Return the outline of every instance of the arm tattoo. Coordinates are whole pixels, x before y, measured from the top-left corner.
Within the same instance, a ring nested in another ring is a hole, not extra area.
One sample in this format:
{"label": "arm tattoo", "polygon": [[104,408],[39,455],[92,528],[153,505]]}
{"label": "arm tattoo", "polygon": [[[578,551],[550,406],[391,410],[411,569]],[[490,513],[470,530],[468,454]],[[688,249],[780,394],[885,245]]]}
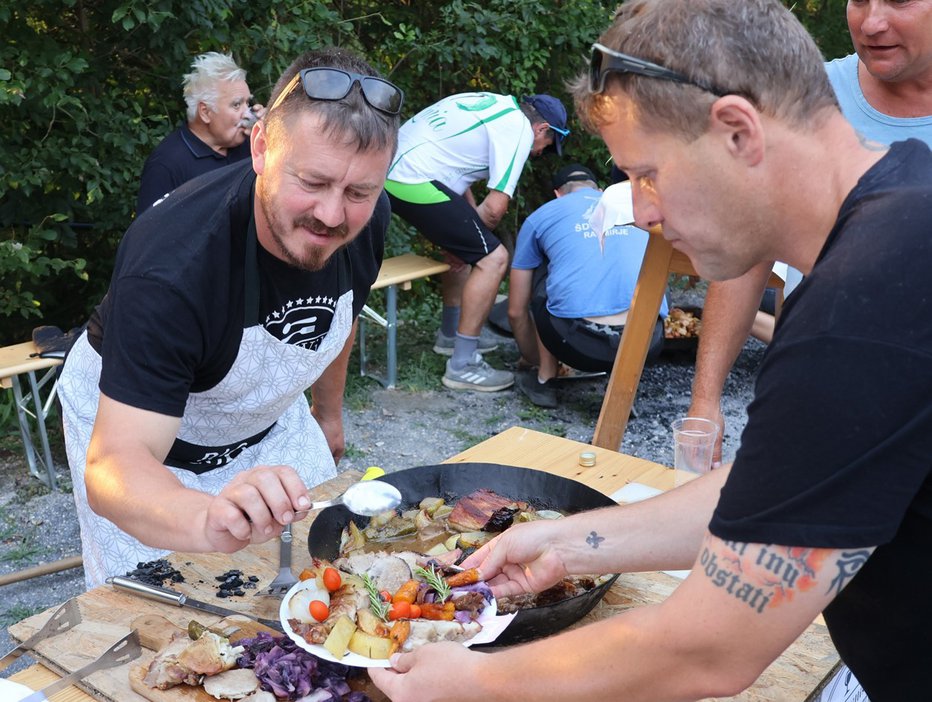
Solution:
{"label": "arm tattoo", "polygon": [[586,543],[589,544],[592,549],[598,549],[600,544],[605,541],[605,537],[599,536],[596,531],[592,531],[586,539]]}
{"label": "arm tattoo", "polygon": [[[715,587],[719,588],[759,613],[792,599],[796,591],[806,591],[814,586],[816,575],[826,555],[826,550],[755,544],[729,541],[722,542],[728,553],[718,555],[710,548],[708,539],[700,554],[699,566]],[[768,574],[760,575],[761,568]]]}
{"label": "arm tattoo", "polygon": [[838,568],[838,573],[830,584],[828,592],[838,595],[845,586],[857,573],[866,562],[870,554],[869,550],[859,550],[857,551],[844,551],[836,561]]}

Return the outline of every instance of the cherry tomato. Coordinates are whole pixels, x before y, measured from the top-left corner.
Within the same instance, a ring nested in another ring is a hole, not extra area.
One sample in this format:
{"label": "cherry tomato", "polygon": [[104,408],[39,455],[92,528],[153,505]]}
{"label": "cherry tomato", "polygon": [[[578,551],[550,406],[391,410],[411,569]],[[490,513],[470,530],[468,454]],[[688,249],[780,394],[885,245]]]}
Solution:
{"label": "cherry tomato", "polygon": [[329,616],[329,608],[323,601],[317,600],[312,600],[309,605],[309,612],[312,617],[319,622],[325,621]]}
{"label": "cherry tomato", "polygon": [[342,579],[340,573],[335,568],[327,567],[323,573],[322,580],[324,585],[329,592],[333,592],[340,588],[342,584]]}
{"label": "cherry tomato", "polygon": [[299,575],[299,580],[304,581],[314,578],[316,578],[316,574],[312,569],[304,568]]}
{"label": "cherry tomato", "polygon": [[411,619],[415,619],[420,618],[421,614],[421,607],[416,604],[411,604],[410,607],[410,615],[409,615]]}
{"label": "cherry tomato", "polygon": [[405,619],[411,617],[411,604],[406,602],[397,602],[392,605],[388,615],[389,620]]}
{"label": "cherry tomato", "polygon": [[380,597],[383,602],[392,602],[392,594],[386,590],[383,590],[379,592]]}

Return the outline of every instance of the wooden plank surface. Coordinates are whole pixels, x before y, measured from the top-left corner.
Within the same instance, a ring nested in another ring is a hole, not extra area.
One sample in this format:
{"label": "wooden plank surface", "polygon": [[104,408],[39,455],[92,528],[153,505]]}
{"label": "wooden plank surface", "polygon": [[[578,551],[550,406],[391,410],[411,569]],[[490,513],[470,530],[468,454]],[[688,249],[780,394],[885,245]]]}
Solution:
{"label": "wooden plank surface", "polygon": [[[488,462],[542,469],[586,483],[609,495],[633,480],[665,490],[673,485],[673,470],[644,460],[519,427],[515,427],[453,457],[446,462]],[[103,586],[78,597],[83,623],[68,632],[38,645],[37,658],[56,671],[69,672],[90,661],[128,631],[131,622],[141,614],[158,614],[183,627],[192,617],[211,625],[220,619],[206,614],[161,604]],[[260,578],[259,587],[268,583],[277,571],[277,542],[271,542],[232,554],[173,554],[169,559],[187,578],[175,588],[191,596],[264,617],[277,618],[277,600],[252,596],[217,599],[215,576],[233,567]],[[730,700],[745,702],[804,702],[839,662],[824,626],[814,623],[785,654],[769,667],[753,687]],[[604,599],[579,625],[617,615],[634,606],[661,603],[681,581],[665,573],[633,573],[621,575]],[[130,684],[130,665],[94,674],[82,684],[92,697],[80,693],[62,702],[144,702]],[[348,471],[312,491],[313,499],[324,499],[336,495],[361,476],[358,471]],[[294,568],[296,572],[311,562],[305,547],[310,519],[294,526]],[[36,631],[53,612],[54,608],[9,627],[11,636],[20,642]],[[597,453],[597,465],[585,469],[578,465],[578,453],[587,450]],[[156,702],[202,702],[175,695],[161,698]],[[28,670],[31,677],[38,665]]]}
{"label": "wooden plank surface", "polygon": [[8,388],[12,387],[12,377],[23,373],[50,368],[59,365],[64,361],[60,359],[31,357],[31,354],[38,352],[34,342],[30,341],[0,348],[0,387]]}
{"label": "wooden plank surface", "polygon": [[382,263],[378,277],[370,289],[379,289],[390,285],[404,283],[416,279],[445,272],[450,268],[449,264],[424,257],[411,253],[407,253],[402,255],[386,259]]}

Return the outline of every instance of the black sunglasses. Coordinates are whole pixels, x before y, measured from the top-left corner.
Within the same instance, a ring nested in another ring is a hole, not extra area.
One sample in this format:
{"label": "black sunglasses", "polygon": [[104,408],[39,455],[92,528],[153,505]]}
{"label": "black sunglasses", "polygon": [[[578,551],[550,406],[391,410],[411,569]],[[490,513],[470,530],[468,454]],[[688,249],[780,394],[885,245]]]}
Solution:
{"label": "black sunglasses", "polygon": [[691,79],[677,72],[657,64],[629,55],[615,51],[596,42],[592,47],[589,75],[589,88],[593,93],[603,93],[606,78],[609,73],[629,73],[635,75],[672,81],[678,83],[692,85],[720,97],[733,93],[706,82]]}
{"label": "black sunglasses", "polygon": [[374,109],[390,115],[400,115],[404,99],[403,91],[393,84],[383,79],[335,68],[319,67],[300,70],[282,91],[268,111],[274,110],[294,89],[300,80],[307,96],[313,100],[336,101],[346,98],[355,83],[359,83],[365,101]]}

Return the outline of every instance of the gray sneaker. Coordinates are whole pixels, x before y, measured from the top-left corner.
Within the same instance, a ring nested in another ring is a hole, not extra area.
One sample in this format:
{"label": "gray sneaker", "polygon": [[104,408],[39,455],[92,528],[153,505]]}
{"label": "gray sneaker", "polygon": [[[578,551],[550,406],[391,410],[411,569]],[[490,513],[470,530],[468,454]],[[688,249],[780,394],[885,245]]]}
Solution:
{"label": "gray sneaker", "polygon": [[[438,330],[433,351],[441,355],[449,356],[453,355],[455,340],[455,336],[447,336],[443,334],[442,330]],[[492,333],[483,328],[480,333],[478,348],[478,353],[484,353],[492,351],[498,348],[500,342]]]}
{"label": "gray sneaker", "polygon": [[548,380],[547,382],[542,384],[538,381],[536,372],[534,370],[519,373],[516,378],[516,387],[535,405],[544,408],[553,409],[558,406],[557,396],[553,379]]}
{"label": "gray sneaker", "polygon": [[448,388],[460,390],[470,390],[482,392],[492,392],[505,389],[514,384],[514,376],[511,372],[495,369],[485,362],[480,354],[475,353],[471,362],[458,371],[451,368],[450,361],[447,361],[445,374],[442,379],[443,384]]}

